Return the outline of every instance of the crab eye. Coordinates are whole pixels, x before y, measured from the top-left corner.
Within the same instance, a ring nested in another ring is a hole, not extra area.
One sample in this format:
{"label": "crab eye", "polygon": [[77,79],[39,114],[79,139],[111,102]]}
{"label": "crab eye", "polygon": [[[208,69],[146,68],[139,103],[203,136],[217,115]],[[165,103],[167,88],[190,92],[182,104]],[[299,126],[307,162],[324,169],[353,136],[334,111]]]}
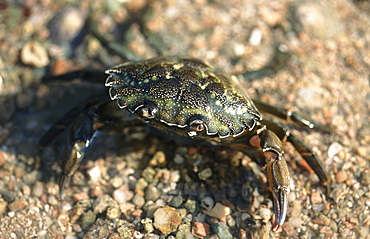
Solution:
{"label": "crab eye", "polygon": [[135,113],[142,118],[145,122],[149,122],[151,120],[155,118],[155,113],[157,112],[158,108],[153,102],[145,102],[145,104],[138,108],[137,109]]}
{"label": "crab eye", "polygon": [[188,135],[190,136],[194,136],[199,134],[200,133],[205,131],[206,130],[206,126],[204,122],[204,117],[200,116],[194,116],[189,119],[188,128]]}

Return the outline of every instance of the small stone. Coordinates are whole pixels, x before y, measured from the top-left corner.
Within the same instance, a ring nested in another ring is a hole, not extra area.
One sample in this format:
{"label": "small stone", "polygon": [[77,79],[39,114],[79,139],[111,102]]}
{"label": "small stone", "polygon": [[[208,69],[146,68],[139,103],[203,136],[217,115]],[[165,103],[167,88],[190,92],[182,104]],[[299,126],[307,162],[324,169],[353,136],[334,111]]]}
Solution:
{"label": "small stone", "polygon": [[311,196],[311,202],[314,204],[322,203],[322,198],[319,192],[313,192]]}
{"label": "small stone", "polygon": [[7,211],[7,209],[8,203],[6,201],[2,200],[0,200],[0,215],[1,215]]}
{"label": "small stone", "polygon": [[205,211],[203,212],[206,214],[212,217],[214,217],[220,219],[224,218],[231,213],[231,209],[229,207],[225,206],[224,205],[220,203],[216,203],[216,204],[211,210]]}
{"label": "small stone", "polygon": [[184,206],[188,211],[192,213],[195,212],[196,208],[197,208],[197,204],[195,200],[189,199],[185,202]]}
{"label": "small stone", "polygon": [[105,194],[104,194],[96,200],[96,204],[94,208],[94,213],[97,214],[102,213],[107,210],[108,206],[111,205],[112,202],[116,203],[109,195]]}
{"label": "small stone", "polygon": [[18,178],[22,177],[25,173],[25,165],[23,164],[19,164],[16,168],[15,166],[14,172],[14,176],[17,178]]}
{"label": "small stone", "polygon": [[249,42],[250,45],[252,46],[256,46],[260,45],[262,38],[262,30],[259,28],[257,27],[253,29],[250,35]]}
{"label": "small stone", "polygon": [[99,197],[104,194],[104,190],[103,190],[102,186],[98,185],[94,187],[93,187],[90,192],[90,196],[93,197]]}
{"label": "small stone", "polygon": [[176,195],[178,196],[173,197],[171,201],[170,202],[170,206],[177,208],[181,206],[183,202],[183,197],[180,195]]}
{"label": "small stone", "polygon": [[148,186],[145,191],[145,198],[148,202],[150,200],[154,201],[158,199],[160,197],[161,193],[156,186],[155,186],[151,184],[151,185]]}
{"label": "small stone", "polygon": [[211,177],[212,175],[212,170],[210,168],[206,168],[204,169],[198,173],[198,175],[199,179],[204,180],[205,180]]}
{"label": "small stone", "polygon": [[236,222],[234,217],[230,215],[227,215],[226,218],[227,225],[231,227],[235,227],[236,226]]}
{"label": "small stone", "polygon": [[142,219],[141,222],[143,224],[144,228],[147,233],[150,233],[154,231],[154,228],[152,219],[148,218],[144,218],[146,219]]}
{"label": "small stone", "polygon": [[6,162],[6,161],[5,157],[4,152],[0,151],[0,169],[3,165],[4,167],[4,165]]}
{"label": "small stone", "polygon": [[166,162],[166,158],[164,152],[162,151],[157,151],[149,162],[149,165],[154,166],[164,166]]}
{"label": "small stone", "polygon": [[113,199],[119,203],[123,203],[128,201],[132,199],[134,195],[133,196],[133,192],[128,190],[127,186],[124,185],[114,191],[113,194]]}
{"label": "small stone", "polygon": [[145,200],[143,196],[139,194],[135,194],[135,195],[132,200],[132,203],[139,208],[142,208],[140,207],[144,206],[145,202]]}
{"label": "small stone", "polygon": [[136,217],[142,217],[143,213],[143,210],[137,209],[133,211],[131,215],[131,216]]}
{"label": "small stone", "polygon": [[133,203],[129,203],[125,202],[127,203],[120,203],[119,205],[120,209],[123,214],[128,214],[134,210],[135,210],[135,205]]}
{"label": "small stone", "polygon": [[136,183],[135,185],[135,189],[138,189],[143,190],[148,186],[148,182],[147,181],[146,182],[144,178],[140,178]]}
{"label": "small stone", "polygon": [[111,206],[107,208],[107,214],[106,212],[107,218],[111,219],[115,219],[119,217],[121,214],[120,208],[119,208],[118,204],[112,205]]}
{"label": "small stone", "polygon": [[212,226],[213,231],[215,231],[218,237],[218,238],[227,239],[232,239],[233,237],[229,231],[229,229],[225,222],[221,222],[213,223],[215,222],[211,223],[211,228]]}
{"label": "small stone", "polygon": [[93,182],[97,182],[101,177],[101,171],[99,166],[97,165],[95,165],[95,166],[87,171],[88,175],[90,176],[90,180]]}
{"label": "small stone", "polygon": [[207,236],[208,235],[209,235],[210,226],[207,223],[195,222],[193,225],[191,230],[192,234],[198,238],[202,238]]}
{"label": "small stone", "polygon": [[215,203],[213,199],[214,198],[208,197],[204,197],[201,201],[201,206],[208,211],[209,211],[214,207]]}
{"label": "small stone", "polygon": [[19,211],[23,209],[27,206],[27,202],[25,200],[21,199],[18,199],[13,202],[9,204],[9,209],[12,211]]}
{"label": "small stone", "polygon": [[325,210],[325,204],[323,203],[315,203],[317,204],[312,204],[312,210],[315,212],[323,212],[321,211]]}
{"label": "small stone", "polygon": [[331,6],[329,2],[323,1],[313,0],[308,1],[296,1],[292,6],[292,24],[294,29],[299,32],[303,31],[311,37],[321,39],[329,39],[337,36],[343,33],[345,28],[343,23],[335,9]]}
{"label": "small stone", "polygon": [[3,199],[9,203],[13,202],[15,200],[16,196],[12,193],[8,191],[4,190],[0,190],[0,194]]}
{"label": "small stone", "polygon": [[367,152],[366,148],[362,146],[358,146],[356,149],[356,150],[359,156],[360,155],[362,157],[366,157],[367,153]]}
{"label": "small stone", "polygon": [[259,215],[264,219],[262,220],[266,222],[270,220],[272,213],[271,215],[271,210],[267,208],[263,207],[259,209]]}
{"label": "small stone", "polygon": [[82,191],[83,192],[80,192],[75,194],[74,193],[72,197],[75,202],[80,202],[78,201],[89,199],[89,197],[87,193]]}
{"label": "small stone", "polygon": [[20,53],[20,57],[22,61],[24,64],[40,68],[47,66],[50,63],[48,54],[46,50],[39,42],[35,41],[28,41],[30,42],[26,42],[22,48]]}
{"label": "small stone", "polygon": [[155,174],[156,174],[156,172],[152,167],[148,167],[144,169],[142,173],[142,177],[144,178],[146,182],[150,183],[153,182]]}
{"label": "small stone", "polygon": [[32,189],[32,195],[34,195],[36,197],[40,197],[42,196],[44,192],[43,187],[43,183],[39,182],[36,182]]}
{"label": "small stone", "polygon": [[83,229],[86,229],[95,222],[96,218],[96,216],[93,211],[90,210],[88,211],[87,212],[83,214],[82,221],[81,225]]}
{"label": "small stone", "polygon": [[167,206],[166,207],[160,208],[155,211],[154,216],[154,223],[153,225],[164,234],[168,234],[172,232],[176,231],[177,227],[181,224],[182,220],[179,212],[174,208]]}
{"label": "small stone", "polygon": [[340,171],[335,175],[335,179],[337,183],[342,183],[346,181],[347,179],[347,173],[344,171]]}
{"label": "small stone", "polygon": [[328,153],[329,158],[332,158],[338,154],[343,148],[343,146],[338,142],[334,142],[329,146]]}

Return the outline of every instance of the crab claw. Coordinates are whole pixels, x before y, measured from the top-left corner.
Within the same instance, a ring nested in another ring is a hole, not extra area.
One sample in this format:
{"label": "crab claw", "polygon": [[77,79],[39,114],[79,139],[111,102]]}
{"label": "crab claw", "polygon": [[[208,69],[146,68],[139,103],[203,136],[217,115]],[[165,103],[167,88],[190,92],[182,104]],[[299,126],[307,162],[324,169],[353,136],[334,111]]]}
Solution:
{"label": "crab claw", "polygon": [[273,231],[278,231],[285,221],[287,209],[287,196],[290,191],[289,187],[290,179],[288,168],[285,160],[280,156],[278,158],[272,159],[268,162],[267,167],[267,179],[270,186],[272,190],[274,206],[275,216],[273,228]]}
{"label": "crab claw", "polygon": [[64,189],[66,185],[69,181],[71,177],[75,172],[78,168],[85,154],[85,151],[89,144],[89,141],[85,142],[81,141],[78,141],[74,143],[72,147],[72,151],[70,157],[65,161],[63,167],[62,165],[63,171],[59,184],[60,188],[60,196],[62,200],[64,197]]}

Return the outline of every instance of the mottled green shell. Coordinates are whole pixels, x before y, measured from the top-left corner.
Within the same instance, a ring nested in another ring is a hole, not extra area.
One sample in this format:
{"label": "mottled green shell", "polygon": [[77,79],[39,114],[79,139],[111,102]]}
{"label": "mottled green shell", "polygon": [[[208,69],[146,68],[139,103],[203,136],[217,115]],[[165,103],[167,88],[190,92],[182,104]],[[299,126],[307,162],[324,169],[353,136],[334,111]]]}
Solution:
{"label": "mottled green shell", "polygon": [[[122,108],[127,108],[131,113],[144,120],[149,124],[164,131],[181,135],[178,131],[185,131],[188,136],[217,136],[221,138],[240,135],[247,129],[252,131],[256,122],[262,118],[249,97],[236,86],[232,79],[217,71],[210,65],[200,60],[183,57],[161,57],[138,62],[130,62],[110,68],[105,72],[109,75],[105,85],[110,87],[110,96],[112,100],[118,100],[118,105]],[[194,130],[194,124],[202,124],[201,130]]]}

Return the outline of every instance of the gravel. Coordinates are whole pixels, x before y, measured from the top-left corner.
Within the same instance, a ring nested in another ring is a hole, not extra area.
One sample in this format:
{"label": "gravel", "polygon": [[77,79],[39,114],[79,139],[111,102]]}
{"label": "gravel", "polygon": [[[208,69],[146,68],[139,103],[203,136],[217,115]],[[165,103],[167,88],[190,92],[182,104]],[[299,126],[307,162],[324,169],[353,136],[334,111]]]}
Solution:
{"label": "gravel", "polygon": [[[212,1],[201,0],[187,1],[156,0],[100,1],[87,0],[73,4],[69,1],[24,1],[20,4],[5,2],[1,5],[0,24],[0,238],[242,238],[368,238],[370,223],[370,31],[369,6],[365,1],[333,0],[324,1],[310,0],[252,1],[248,0]],[[120,134],[98,133],[84,162],[73,176],[61,199],[59,194],[58,177],[61,171],[56,159],[65,140],[60,136],[41,154],[37,143],[41,136],[74,105],[92,95],[106,91],[103,86],[104,78],[90,80],[102,82],[97,84],[78,81],[70,82],[41,82],[44,75],[57,74],[82,69],[95,69],[102,70],[130,59],[146,59],[159,55],[187,55],[206,60],[230,74],[244,74],[249,79],[240,82],[241,87],[253,98],[308,115],[317,122],[333,127],[335,133],[329,134],[292,127],[294,134],[305,140],[323,162],[331,181],[326,187],[320,186],[317,178],[290,144],[285,144],[285,155],[292,177],[292,181],[286,222],[278,232],[272,232],[273,204],[263,171],[247,156],[233,149],[214,147],[166,137],[142,127],[123,129]],[[86,21],[91,22],[109,42],[102,44],[91,29],[86,28]],[[289,58],[276,58],[276,48],[289,54]],[[48,164],[40,168],[40,158]],[[266,71],[258,72],[265,66],[271,66]]]}

